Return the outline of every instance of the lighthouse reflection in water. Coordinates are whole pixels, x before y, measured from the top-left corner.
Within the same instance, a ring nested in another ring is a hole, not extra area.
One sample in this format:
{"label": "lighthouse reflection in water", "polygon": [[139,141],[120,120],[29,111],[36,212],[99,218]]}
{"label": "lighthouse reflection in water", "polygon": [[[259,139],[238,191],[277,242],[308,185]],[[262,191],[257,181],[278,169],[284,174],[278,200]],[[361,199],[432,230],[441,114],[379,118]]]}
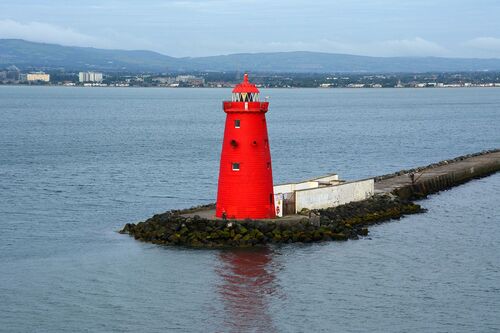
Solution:
{"label": "lighthouse reflection in water", "polygon": [[247,249],[222,251],[219,255],[221,263],[217,270],[218,275],[223,279],[218,288],[224,305],[226,315],[224,326],[235,331],[249,331],[266,332],[273,331],[273,322],[269,311],[267,302],[268,296],[279,292],[274,271],[276,268],[272,260],[275,253],[266,247],[251,250]]}

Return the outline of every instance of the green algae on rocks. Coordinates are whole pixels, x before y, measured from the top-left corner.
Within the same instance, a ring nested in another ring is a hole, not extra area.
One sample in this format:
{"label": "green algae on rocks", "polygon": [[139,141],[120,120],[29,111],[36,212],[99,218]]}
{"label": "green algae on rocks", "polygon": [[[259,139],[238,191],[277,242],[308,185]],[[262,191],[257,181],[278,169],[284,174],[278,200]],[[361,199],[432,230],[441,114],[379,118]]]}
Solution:
{"label": "green algae on rocks", "polygon": [[300,212],[304,216],[293,220],[284,221],[279,219],[271,220],[219,220],[203,218],[197,215],[190,217],[182,215],[188,212],[195,212],[201,209],[210,209],[212,205],[197,207],[186,210],[174,210],[155,215],[146,221],[135,224],[127,223],[120,233],[129,234],[138,240],[158,244],[213,248],[218,247],[244,247],[257,246],[272,243],[287,243],[300,242],[305,243],[323,241],[355,239],[368,234],[367,226],[391,219],[396,219],[408,214],[420,213],[424,210],[419,205],[392,195],[382,194],[363,201],[349,203],[341,206],[324,209]]}

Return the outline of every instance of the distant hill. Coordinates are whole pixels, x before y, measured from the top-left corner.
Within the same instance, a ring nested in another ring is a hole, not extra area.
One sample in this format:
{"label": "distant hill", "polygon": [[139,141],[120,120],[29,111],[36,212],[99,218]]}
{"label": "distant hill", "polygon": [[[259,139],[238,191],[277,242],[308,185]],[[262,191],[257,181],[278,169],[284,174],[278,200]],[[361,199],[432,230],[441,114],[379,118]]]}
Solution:
{"label": "distant hill", "polygon": [[63,68],[73,70],[77,70],[128,71],[164,71],[171,67],[175,66],[177,59],[151,51],[133,51],[101,49],[86,47],[63,46],[54,44],[38,43],[15,39],[0,39],[0,67],[13,64],[20,68],[40,67],[49,68]]}
{"label": "distant hill", "polygon": [[314,72],[318,73],[339,72],[375,72],[379,73],[396,72],[422,72],[469,71],[500,70],[500,59],[479,59],[424,57],[375,57],[341,54],[300,51],[298,52],[254,53],[236,54],[221,56],[190,58],[190,64],[193,68],[200,69],[209,68],[213,70],[240,70],[282,72]]}
{"label": "distant hill", "polygon": [[0,39],[0,68],[15,64],[20,69],[35,68],[79,70],[121,71],[138,72],[195,71],[242,71],[265,72],[313,72],[317,73],[340,72],[374,72],[378,73],[391,72],[435,72],[500,70],[500,59],[445,58],[433,57],[375,57],[302,51],[298,52],[248,53],[203,57],[176,58],[150,51],[135,51],[100,49],[87,47],[62,46],[54,44],[38,43],[15,39]]}

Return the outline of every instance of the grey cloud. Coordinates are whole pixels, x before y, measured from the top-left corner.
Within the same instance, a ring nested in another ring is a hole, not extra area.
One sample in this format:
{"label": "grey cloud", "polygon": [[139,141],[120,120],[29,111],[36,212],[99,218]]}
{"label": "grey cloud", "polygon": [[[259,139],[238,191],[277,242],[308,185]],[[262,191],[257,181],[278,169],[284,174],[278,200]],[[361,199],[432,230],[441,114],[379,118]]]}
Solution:
{"label": "grey cloud", "polygon": [[81,46],[88,46],[103,47],[108,44],[101,39],[74,31],[71,28],[63,27],[41,22],[31,22],[23,23],[8,19],[6,20],[0,20],[0,38],[13,38],[24,39],[32,41],[52,43],[57,43],[66,45]]}

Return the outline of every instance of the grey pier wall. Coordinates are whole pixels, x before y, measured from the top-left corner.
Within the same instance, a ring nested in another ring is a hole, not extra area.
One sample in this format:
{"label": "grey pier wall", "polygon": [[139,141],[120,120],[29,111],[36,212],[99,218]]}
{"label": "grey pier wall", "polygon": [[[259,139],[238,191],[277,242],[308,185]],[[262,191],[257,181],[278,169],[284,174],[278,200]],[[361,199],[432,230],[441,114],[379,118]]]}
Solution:
{"label": "grey pier wall", "polygon": [[[401,171],[395,174],[380,176],[375,178],[375,193],[391,193],[399,196],[405,199],[419,198],[466,182],[473,179],[483,177],[494,173],[500,170],[500,150],[494,150],[466,156],[459,157],[452,160],[447,160],[431,165],[410,170]],[[413,182],[412,179],[411,174],[413,174]]]}

